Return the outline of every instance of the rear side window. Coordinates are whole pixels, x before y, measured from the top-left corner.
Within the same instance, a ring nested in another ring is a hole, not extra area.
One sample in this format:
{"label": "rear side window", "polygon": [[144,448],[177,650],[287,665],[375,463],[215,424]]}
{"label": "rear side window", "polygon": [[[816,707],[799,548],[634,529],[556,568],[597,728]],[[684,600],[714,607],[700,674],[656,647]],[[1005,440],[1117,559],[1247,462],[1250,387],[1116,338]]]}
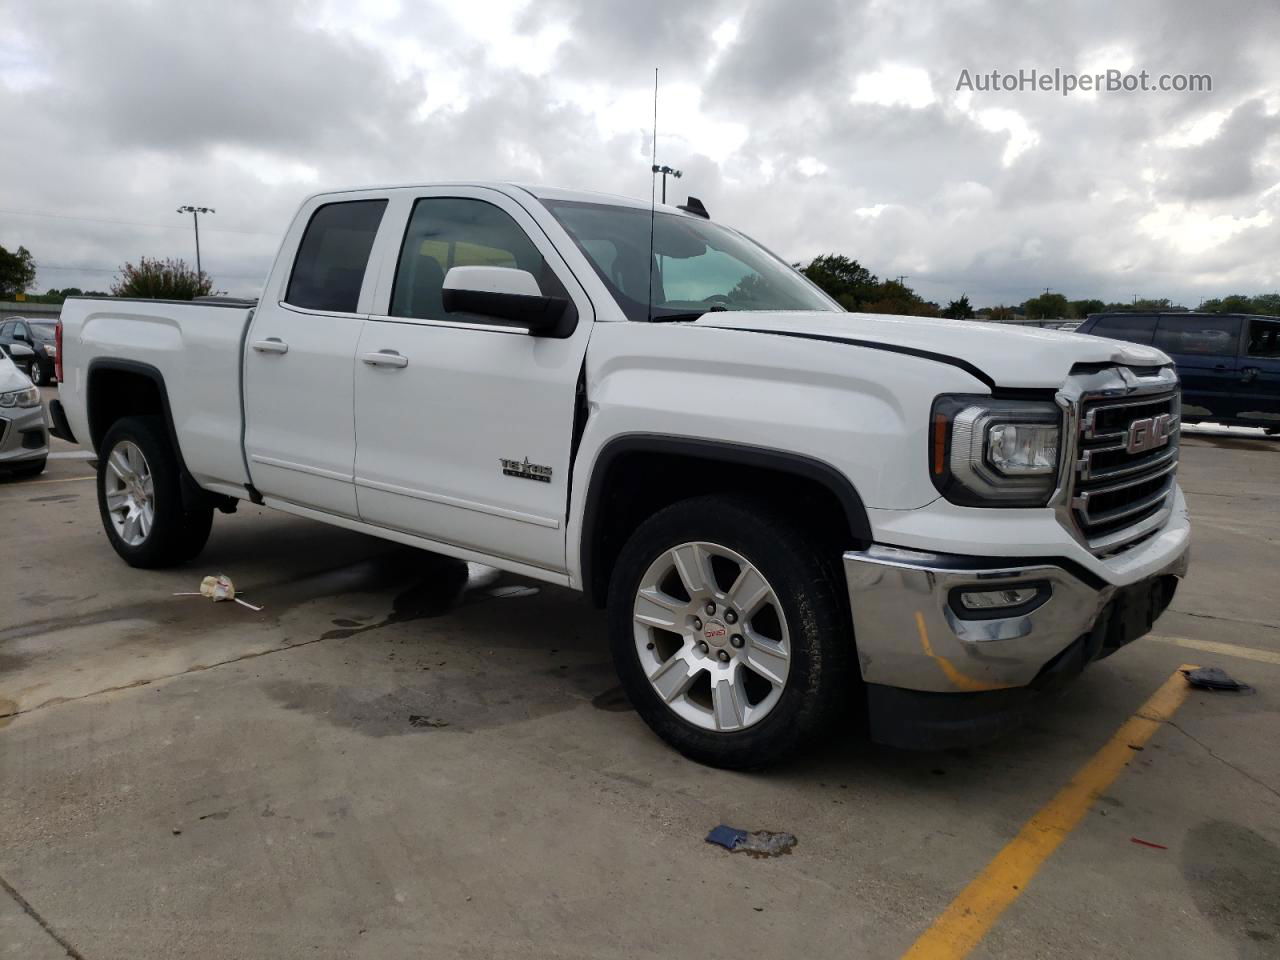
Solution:
{"label": "rear side window", "polygon": [[1110,316],[1100,318],[1088,332],[1093,335],[1148,345],[1152,343],[1155,327],[1155,316]]}
{"label": "rear side window", "polygon": [[1248,356],[1259,358],[1280,358],[1280,322],[1276,321],[1251,319],[1249,329]]}
{"label": "rear side window", "polygon": [[319,207],[312,216],[301,242],[286,295],[286,302],[297,307],[334,312],[355,312],[372,245],[387,203],[385,199],[332,203]]}
{"label": "rear side window", "polygon": [[513,268],[527,271],[533,275],[543,295],[567,297],[567,292],[526,233],[506,212],[491,203],[469,198],[422,198],[416,202],[407,226],[391,298],[390,315],[409,318],[466,320],[466,316],[445,314],[442,304],[442,285],[448,271],[455,266],[489,266]]}
{"label": "rear side window", "polygon": [[1235,356],[1241,327],[1239,317],[1192,316],[1161,316],[1154,345],[1169,354]]}

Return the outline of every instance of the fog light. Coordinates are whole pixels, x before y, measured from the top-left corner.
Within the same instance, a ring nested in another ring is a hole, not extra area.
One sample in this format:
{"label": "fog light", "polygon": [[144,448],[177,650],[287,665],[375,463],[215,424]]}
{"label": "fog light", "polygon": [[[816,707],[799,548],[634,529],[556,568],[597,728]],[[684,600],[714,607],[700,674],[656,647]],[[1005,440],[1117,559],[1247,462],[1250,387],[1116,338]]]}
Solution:
{"label": "fog light", "polygon": [[1038,591],[1034,585],[1000,590],[974,591],[963,591],[960,596],[960,603],[966,610],[981,611],[1015,607],[1028,603],[1036,596]]}

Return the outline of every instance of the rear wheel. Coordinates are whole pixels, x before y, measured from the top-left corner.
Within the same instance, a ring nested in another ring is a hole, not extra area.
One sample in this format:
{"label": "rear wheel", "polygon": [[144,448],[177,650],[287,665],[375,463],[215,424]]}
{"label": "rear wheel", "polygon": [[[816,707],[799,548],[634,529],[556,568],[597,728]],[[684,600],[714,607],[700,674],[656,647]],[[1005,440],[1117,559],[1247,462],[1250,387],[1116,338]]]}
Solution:
{"label": "rear wheel", "polygon": [[852,636],[821,552],[787,519],[754,500],[725,497],[701,497],[670,506],[646,521],[623,548],[611,583],[609,606],[610,637],[615,663],[630,700],[653,730],[688,757],[710,765],[734,768],[758,767],[786,758],[830,725],[849,695]]}
{"label": "rear wheel", "polygon": [[107,431],[100,448],[97,482],[100,513],[107,536],[116,552],[131,566],[150,568],[173,566],[195,557],[206,543],[212,524],[212,507],[202,504],[187,508],[183,503],[179,465],[159,417],[132,417],[119,420]]}

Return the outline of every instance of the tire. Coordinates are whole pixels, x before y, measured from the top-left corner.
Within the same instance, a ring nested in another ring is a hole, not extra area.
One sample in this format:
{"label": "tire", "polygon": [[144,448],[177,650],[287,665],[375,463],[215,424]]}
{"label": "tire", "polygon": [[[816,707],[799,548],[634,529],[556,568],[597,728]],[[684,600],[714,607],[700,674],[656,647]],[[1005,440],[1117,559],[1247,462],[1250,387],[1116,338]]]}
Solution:
{"label": "tire", "polygon": [[[823,552],[795,524],[763,503],[740,497],[705,496],[668,506],[641,525],[621,550],[610,584],[608,618],[612,655],[623,686],[641,717],[659,736],[689,758],[711,766],[740,769],[768,766],[795,754],[833,726],[856,691],[851,671],[854,646],[849,617]],[[699,574],[681,572],[676,556],[685,570],[711,569],[701,591],[689,588]],[[706,602],[716,603],[715,612],[708,615]],[[759,580],[743,574],[744,563]]]}
{"label": "tire", "polygon": [[[163,568],[177,565],[196,557],[207,541],[212,525],[212,507],[205,504],[184,508],[179,464],[160,417],[127,417],[114,423],[101,441],[97,473],[97,491],[100,514],[107,537],[118,555],[134,568]],[[150,506],[150,521],[145,520]]]}
{"label": "tire", "polygon": [[31,366],[30,378],[34,386],[41,387],[47,385],[50,379],[45,375],[44,364],[37,362]]}

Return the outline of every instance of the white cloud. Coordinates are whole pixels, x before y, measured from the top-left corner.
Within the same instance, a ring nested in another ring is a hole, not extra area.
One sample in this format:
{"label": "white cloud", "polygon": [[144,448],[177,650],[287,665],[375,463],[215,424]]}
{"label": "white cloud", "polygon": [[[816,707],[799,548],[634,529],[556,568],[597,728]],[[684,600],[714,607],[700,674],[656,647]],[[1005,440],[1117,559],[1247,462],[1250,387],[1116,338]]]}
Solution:
{"label": "white cloud", "polygon": [[904,106],[917,109],[928,106],[937,101],[928,72],[921,67],[902,64],[884,64],[875,70],[858,74],[855,78],[851,102],[874,104],[885,106]]}

